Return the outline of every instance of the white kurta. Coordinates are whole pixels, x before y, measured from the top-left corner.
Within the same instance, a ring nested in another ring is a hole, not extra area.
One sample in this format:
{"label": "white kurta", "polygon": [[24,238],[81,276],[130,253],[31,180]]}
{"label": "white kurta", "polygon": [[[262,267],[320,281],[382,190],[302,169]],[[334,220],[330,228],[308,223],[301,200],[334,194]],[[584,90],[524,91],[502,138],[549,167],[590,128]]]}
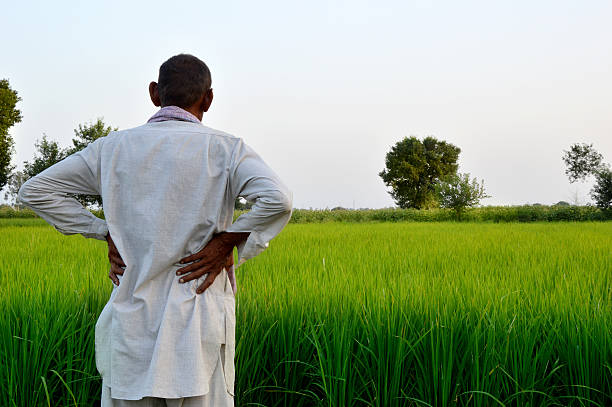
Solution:
{"label": "white kurta", "polygon": [[[209,289],[199,295],[194,292],[205,276],[181,285],[175,273],[182,266],[178,260],[202,249],[217,231],[250,232],[249,239],[237,249],[241,262],[259,254],[287,223],[291,214],[291,194],[270,167],[241,139],[196,123],[173,120],[146,124],[136,128],[113,132],[44,171],[24,184],[19,193],[19,198],[59,231],[104,240],[108,230],[127,267],[100,316],[96,328],[96,363],[105,384],[111,388],[113,398],[136,400],[146,396],[169,398],[189,397],[206,394],[210,377],[217,361],[220,344],[226,344],[226,379],[228,391],[233,395],[234,377],[233,373],[235,308],[234,294],[224,269]],[[101,194],[106,221],[96,218],[69,194]],[[232,223],[234,202],[239,195],[254,203],[252,209]]]}

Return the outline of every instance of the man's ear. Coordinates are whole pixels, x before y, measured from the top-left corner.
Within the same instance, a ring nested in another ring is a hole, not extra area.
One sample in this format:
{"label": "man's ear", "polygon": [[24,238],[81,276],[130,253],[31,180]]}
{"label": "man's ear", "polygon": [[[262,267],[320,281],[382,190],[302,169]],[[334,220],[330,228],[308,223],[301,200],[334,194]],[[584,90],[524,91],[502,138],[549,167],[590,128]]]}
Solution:
{"label": "man's ear", "polygon": [[213,98],[214,97],[212,88],[208,90],[207,90],[203,98],[202,103],[202,108],[203,112],[207,112],[212,104]]}
{"label": "man's ear", "polygon": [[157,83],[153,81],[149,83],[149,92],[151,100],[155,106],[160,107],[161,105],[161,101],[159,96],[158,87]]}

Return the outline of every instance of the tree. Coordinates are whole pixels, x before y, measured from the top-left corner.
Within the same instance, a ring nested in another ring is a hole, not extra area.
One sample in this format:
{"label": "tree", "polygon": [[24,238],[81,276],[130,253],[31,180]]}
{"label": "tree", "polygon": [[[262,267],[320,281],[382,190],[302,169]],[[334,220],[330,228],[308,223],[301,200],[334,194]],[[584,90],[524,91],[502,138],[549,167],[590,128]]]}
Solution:
{"label": "tree", "polygon": [[[73,146],[67,150],[67,155],[70,155],[82,150],[90,143],[100,138],[108,135],[112,131],[117,131],[119,128],[111,128],[111,126],[106,126],[102,118],[98,118],[95,123],[91,123],[83,125],[79,124],[78,129],[74,130],[76,138],[72,138]],[[76,197],[83,205],[88,206],[96,204],[101,207],[102,205],[102,201],[101,196],[89,195],[77,195]]]}
{"label": "tree", "polygon": [[98,118],[95,123],[84,124],[79,124],[78,129],[74,129],[74,131],[76,138],[72,138],[73,146],[67,150],[68,156],[83,149],[89,144],[99,138],[107,136],[112,131],[117,131],[119,128],[111,128],[111,126],[106,126],[102,118]]}
{"label": "tree", "polygon": [[591,196],[595,202],[598,207],[602,209],[608,209],[612,208],[612,172],[607,166],[598,170],[595,174],[595,178],[596,182],[591,192]]}
{"label": "tree", "polygon": [[28,178],[24,172],[20,171],[17,171],[12,173],[8,180],[7,187],[5,192],[4,199],[8,201],[14,206],[20,206],[21,204],[18,198],[18,191]]}
{"label": "tree", "polygon": [[9,134],[9,129],[15,124],[21,122],[22,118],[20,110],[16,109],[16,105],[21,99],[16,91],[11,89],[8,80],[2,79],[0,82],[0,190],[5,186],[14,167],[10,165],[12,156],[14,152],[14,142],[12,138]]}
{"label": "tree", "polygon": [[458,147],[444,141],[440,141],[432,137],[426,137],[422,142],[415,137],[406,137],[393,146],[386,156],[386,168],[378,174],[387,186],[391,188],[390,194],[400,208],[415,208],[419,209],[433,207],[437,205],[435,186],[441,177],[456,174],[458,167],[457,161],[460,151]]}
{"label": "tree", "polygon": [[64,159],[67,155],[68,149],[61,149],[57,141],[49,140],[46,134],[43,134],[42,140],[36,140],[35,145],[35,156],[31,162],[24,161],[24,172],[27,178],[33,177],[58,162]]}
{"label": "tree", "polygon": [[603,209],[607,209],[612,208],[612,172],[607,164],[603,163],[603,156],[595,150],[591,144],[580,144],[576,143],[571,146],[569,151],[564,151],[563,160],[567,167],[565,172],[569,179],[570,183],[576,182],[578,180],[584,180],[590,175],[595,175],[595,184],[591,191],[591,198],[595,201],[597,206]]}
{"label": "tree", "polygon": [[441,207],[453,209],[459,220],[467,208],[473,207],[479,204],[481,199],[491,197],[485,194],[484,181],[479,182],[476,178],[470,179],[470,174],[465,174],[453,174],[443,177],[436,186],[436,191],[438,198]]}
{"label": "tree", "polygon": [[583,181],[590,175],[592,175],[601,168],[603,156],[594,149],[592,144],[581,143],[583,144],[576,143],[576,144],[571,145],[569,150],[564,150],[564,154],[562,158],[567,167],[565,171],[571,184],[579,180]]}
{"label": "tree", "polygon": [[[42,140],[37,140],[35,145],[37,152],[32,162],[24,162],[25,167],[24,171],[27,177],[32,177],[38,174],[54,164],[62,160],[70,155],[82,150],[90,143],[102,137],[106,136],[112,131],[119,130],[105,125],[102,118],[98,118],[95,123],[79,124],[78,129],[74,130],[75,136],[72,140],[73,146],[68,148],[62,149],[56,141],[50,140],[44,134]],[[78,194],[75,196],[84,206],[88,206],[96,204],[100,206],[103,204],[100,196]]]}

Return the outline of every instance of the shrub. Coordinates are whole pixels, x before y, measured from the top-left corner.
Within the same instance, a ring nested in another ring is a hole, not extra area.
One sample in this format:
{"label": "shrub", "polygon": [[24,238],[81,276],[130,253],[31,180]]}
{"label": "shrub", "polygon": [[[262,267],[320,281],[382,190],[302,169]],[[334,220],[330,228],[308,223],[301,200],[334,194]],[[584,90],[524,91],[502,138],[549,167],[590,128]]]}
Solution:
{"label": "shrub", "polygon": [[[602,209],[595,206],[563,206],[559,205],[543,206],[523,205],[525,206],[491,206],[468,209],[462,215],[461,220],[467,222],[490,222],[494,223],[507,222],[541,222],[564,221],[601,221],[612,220],[612,209]],[[329,210],[295,209],[289,223],[313,223],[336,222],[354,223],[369,222],[437,222],[456,221],[457,219],[452,209],[429,209],[425,210],[409,209],[385,208],[381,209],[362,209],[358,210],[340,209]],[[7,205],[0,205],[0,218],[37,218],[36,214],[30,209],[15,209]],[[90,210],[95,215],[104,219],[103,210]],[[247,211],[237,209],[234,213],[234,219]]]}

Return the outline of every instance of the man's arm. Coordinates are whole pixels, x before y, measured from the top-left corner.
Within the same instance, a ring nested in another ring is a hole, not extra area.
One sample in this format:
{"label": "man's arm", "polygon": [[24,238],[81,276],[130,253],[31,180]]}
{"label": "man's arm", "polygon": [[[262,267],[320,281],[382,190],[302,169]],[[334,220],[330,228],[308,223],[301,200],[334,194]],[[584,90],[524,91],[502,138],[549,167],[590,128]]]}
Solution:
{"label": "man's arm", "polygon": [[60,232],[67,235],[80,234],[88,238],[106,240],[108,229],[105,221],[96,217],[89,211],[83,207],[81,203],[69,194],[79,194],[100,195],[99,166],[99,150],[101,139],[88,145],[84,150],[71,155],[40,173],[23,184],[19,191],[19,199],[42,218],[53,226]]}
{"label": "man's arm", "polygon": [[243,197],[254,204],[250,211],[240,216],[226,231],[235,233],[240,232],[249,233],[248,238],[237,245],[238,251],[239,264],[257,255],[267,248],[269,241],[281,232],[289,221],[292,211],[292,194],[276,174],[253,149],[240,140],[234,151],[233,163],[230,169],[230,188],[234,197]]}
{"label": "man's arm", "polygon": [[182,259],[180,263],[193,263],[178,270],[176,275],[185,275],[179,282],[185,282],[198,278],[207,273],[209,273],[203,284],[196,291],[200,293],[210,286],[225,264],[225,259],[232,255],[234,246],[238,248],[238,255],[240,263],[254,257],[266,248],[269,241],[279,233],[289,221],[292,209],[292,195],[271,168],[248,146],[240,140],[234,150],[230,167],[229,179],[231,194],[234,199],[240,196],[254,203],[250,211],[242,215],[225,231],[216,235],[200,252]]}

